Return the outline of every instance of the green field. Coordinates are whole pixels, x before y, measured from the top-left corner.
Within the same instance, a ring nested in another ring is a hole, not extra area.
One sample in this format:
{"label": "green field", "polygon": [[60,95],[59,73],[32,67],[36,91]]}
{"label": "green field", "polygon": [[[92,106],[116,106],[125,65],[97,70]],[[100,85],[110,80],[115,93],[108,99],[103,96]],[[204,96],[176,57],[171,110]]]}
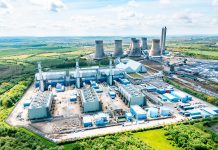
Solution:
{"label": "green field", "polygon": [[[76,149],[86,150],[94,149],[98,150],[107,149],[116,150],[120,149],[133,150],[137,149],[139,150],[143,149],[148,150],[152,149],[163,150],[180,150],[178,142],[169,136],[174,133],[174,129],[177,131],[182,131],[179,126],[168,130],[169,134],[165,135],[167,131],[164,129],[156,129],[140,132],[131,133],[129,132],[90,138],[62,144],[61,146],[50,142],[43,138],[23,128],[16,128],[8,126],[4,121],[4,120],[12,110],[16,104],[20,99],[34,79],[34,75],[37,70],[36,67],[38,61],[42,63],[43,70],[56,69],[73,69],[75,66],[75,59],[94,52],[95,46],[90,43],[90,38],[88,41],[84,40],[81,44],[66,42],[67,39],[60,38],[61,42],[48,42],[51,40],[38,42],[36,39],[28,39],[21,40],[21,43],[17,42],[9,41],[9,43],[0,41],[0,149],[10,150],[19,149],[42,150],[46,149],[59,150],[65,149],[67,150]],[[216,47],[211,47],[211,42],[204,43],[188,42],[174,42],[169,44],[168,48],[172,47],[174,51],[187,55],[199,58],[211,58],[215,59],[218,57],[217,52],[218,52]],[[197,131],[206,137],[210,137],[211,142],[215,148],[214,140],[217,143],[217,138],[212,131],[213,125],[218,122],[216,121],[211,125],[209,121],[205,123],[200,123],[195,126],[191,126],[193,132]],[[98,65],[103,66],[108,65],[109,61],[110,60],[106,59],[99,61],[95,61],[85,58],[80,58],[80,66],[91,66]],[[190,135],[191,144],[198,147],[195,140]],[[107,48],[113,48],[113,45],[106,45]],[[130,74],[134,77],[139,77],[138,74]],[[183,134],[177,137],[182,138]],[[95,39],[91,39],[92,43]],[[126,49],[129,45],[125,45]]]}
{"label": "green field", "polygon": [[171,145],[169,141],[166,139],[165,134],[164,136],[165,130],[163,129],[154,129],[156,130],[151,130],[147,131],[134,133],[134,137],[139,139],[141,140],[152,147],[153,148],[157,150],[182,150],[179,148]]}

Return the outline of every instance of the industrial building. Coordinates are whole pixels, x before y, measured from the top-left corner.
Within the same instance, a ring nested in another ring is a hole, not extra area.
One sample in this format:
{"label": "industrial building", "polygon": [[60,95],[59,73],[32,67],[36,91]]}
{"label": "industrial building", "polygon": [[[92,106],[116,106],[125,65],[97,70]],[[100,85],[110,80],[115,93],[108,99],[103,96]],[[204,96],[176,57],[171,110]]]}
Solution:
{"label": "industrial building", "polygon": [[96,92],[93,88],[88,88],[86,89],[82,89],[81,92],[81,100],[82,102],[83,112],[88,113],[86,112],[91,112],[100,111],[101,109],[101,104],[98,96]]}
{"label": "industrial building", "polygon": [[122,62],[121,62],[115,66],[117,67],[115,68],[123,70],[127,73],[134,73],[138,72],[143,73],[147,72],[147,71],[144,65],[136,61],[129,59],[123,59]]}
{"label": "industrial building", "polygon": [[83,126],[86,127],[91,127],[93,125],[92,122],[92,116],[88,115],[87,116],[83,116]]}
{"label": "industrial building", "polygon": [[39,87],[41,91],[47,90],[49,86],[56,87],[57,84],[66,85],[76,85],[77,88],[80,88],[84,82],[86,83],[90,83],[91,79],[92,81],[101,82],[106,82],[110,85],[112,85],[112,81],[114,80],[118,80],[120,78],[124,78],[125,74],[125,70],[124,69],[114,68],[112,67],[112,63],[110,60],[110,64],[109,68],[101,68],[97,67],[85,68],[81,68],[79,67],[79,63],[77,60],[76,65],[76,70],[70,71],[58,71],[42,72],[39,68],[39,72],[35,74],[35,87]]}
{"label": "industrial building", "polygon": [[134,117],[138,120],[145,120],[147,118],[146,111],[142,109],[139,105],[131,105],[130,110],[130,111]]}
{"label": "industrial building", "polygon": [[168,99],[166,100],[169,100],[171,102],[178,102],[179,100],[179,98],[172,95],[173,94],[166,93],[162,95]]}
{"label": "industrial building", "polygon": [[95,115],[94,114],[94,118],[96,126],[103,126],[109,123],[109,115],[105,113],[99,113]]}
{"label": "industrial building", "polygon": [[122,98],[126,105],[127,104],[129,106],[134,105],[138,105],[142,106],[146,105],[146,102],[144,94],[143,94],[134,87],[134,85],[130,84],[125,85],[121,84],[118,83],[118,89]]}
{"label": "industrial building", "polygon": [[169,116],[171,115],[171,113],[170,109],[165,107],[161,107],[160,110],[161,117],[162,116],[166,116],[164,117]]}
{"label": "industrial building", "polygon": [[179,100],[183,102],[184,103],[185,103],[192,99],[192,97],[188,95],[178,91],[173,91],[175,92],[171,92],[171,94],[179,98]]}
{"label": "industrial building", "polygon": [[46,118],[51,116],[50,112],[51,108],[52,100],[53,100],[53,96],[51,92],[47,91],[43,92],[39,92],[34,96],[30,105],[28,109],[28,118],[31,120],[35,119],[39,119]]}
{"label": "industrial building", "polygon": [[149,114],[151,118],[158,118],[159,114],[159,112],[157,108],[149,108]]}

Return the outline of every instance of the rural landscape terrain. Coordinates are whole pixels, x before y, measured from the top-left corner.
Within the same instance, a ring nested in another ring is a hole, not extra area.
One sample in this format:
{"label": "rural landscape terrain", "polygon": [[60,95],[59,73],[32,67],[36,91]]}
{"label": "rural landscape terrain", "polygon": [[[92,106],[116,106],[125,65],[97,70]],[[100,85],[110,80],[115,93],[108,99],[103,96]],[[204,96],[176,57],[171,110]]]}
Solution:
{"label": "rural landscape terrain", "polygon": [[[188,120],[174,124],[130,131],[100,136],[86,138],[74,141],[65,141],[57,144],[23,127],[13,127],[4,122],[27,90],[34,82],[34,76],[37,71],[37,63],[40,62],[43,66],[43,71],[56,70],[65,70],[75,68],[76,64],[76,59],[80,58],[80,67],[102,66],[106,66],[110,63],[108,58],[96,61],[88,58],[87,56],[95,52],[95,39],[104,39],[104,49],[109,51],[113,49],[113,42],[117,37],[46,37],[42,38],[38,37],[2,37],[0,40],[0,149],[8,150],[21,149],[33,149],[42,150],[49,149],[53,150],[70,149],[74,150],[107,149],[113,150],[117,149],[142,150],[140,149],[150,150],[154,149],[161,150],[210,150],[218,150],[218,119],[217,117]],[[179,36],[177,37],[168,37],[167,42],[167,51],[177,57],[183,57],[200,59],[218,61],[218,36]],[[175,87],[192,95],[218,107],[218,97],[205,94],[188,87],[175,80],[169,78],[165,78],[166,82]],[[123,47],[128,49],[129,43],[129,37],[119,37],[123,39]],[[216,94],[218,90],[218,84],[211,81],[210,86]],[[151,45],[150,37],[148,37],[148,43],[149,49]]]}

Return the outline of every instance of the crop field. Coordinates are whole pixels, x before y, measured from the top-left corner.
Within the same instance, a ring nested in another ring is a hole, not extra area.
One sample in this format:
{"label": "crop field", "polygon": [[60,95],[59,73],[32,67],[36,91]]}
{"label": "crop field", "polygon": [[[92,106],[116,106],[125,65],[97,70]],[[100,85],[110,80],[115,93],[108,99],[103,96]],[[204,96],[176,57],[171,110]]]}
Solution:
{"label": "crop field", "polygon": [[[95,49],[95,45],[93,44],[94,38],[80,39],[82,42],[78,39],[73,42],[67,38],[41,39],[40,40],[33,38],[22,39],[24,40],[18,39],[0,40],[0,119],[0,149],[60,149],[111,149],[143,149],[148,150],[152,149],[163,150],[178,150],[182,149],[178,142],[173,138],[174,131],[183,132],[183,130],[189,130],[184,126],[177,126],[167,129],[164,128],[132,133],[122,133],[80,140],[72,143],[64,143],[60,145],[57,145],[46,140],[33,133],[22,128],[13,128],[7,125],[4,120],[8,115],[25,92],[32,83],[34,79],[34,75],[37,70],[37,62],[41,62],[43,70],[56,69],[67,69],[75,67],[75,59],[80,57],[80,66],[108,65],[109,60],[105,59],[98,62],[82,57],[83,56],[93,53]],[[174,42],[168,42],[168,48],[193,57],[212,59],[210,58],[217,59],[218,55],[218,48],[211,46],[213,42],[200,43],[196,42]],[[216,131],[217,126],[217,122],[211,124],[207,123],[204,127],[201,123],[196,126],[191,126],[192,130],[198,131],[194,133],[196,134],[200,133],[204,138],[195,140],[190,131],[190,135],[185,135],[193,142],[187,143],[190,145],[183,145],[184,149],[189,146],[204,147],[206,146],[212,149],[216,149],[217,138],[212,131]],[[205,140],[206,138],[210,138],[211,147],[207,145],[199,145],[198,140]],[[113,50],[113,44],[109,44],[105,47],[109,50]],[[123,49],[126,49],[130,46],[125,44]],[[138,74],[132,74],[133,77],[139,77]],[[177,138],[183,138],[183,134],[180,134]]]}
{"label": "crop field", "polygon": [[170,51],[178,52],[185,55],[197,58],[209,59],[213,59],[218,60],[218,46],[214,44],[217,42],[217,39],[213,39],[213,40],[193,40],[175,41],[169,41],[167,45],[168,47],[167,49]]}
{"label": "crop field", "polygon": [[166,138],[164,134],[165,134],[165,130],[163,129],[154,129],[156,130],[152,130],[140,132],[134,133],[133,137],[138,138],[141,140],[152,147],[152,148],[160,150],[181,150],[181,149],[175,146],[172,146],[168,140]]}

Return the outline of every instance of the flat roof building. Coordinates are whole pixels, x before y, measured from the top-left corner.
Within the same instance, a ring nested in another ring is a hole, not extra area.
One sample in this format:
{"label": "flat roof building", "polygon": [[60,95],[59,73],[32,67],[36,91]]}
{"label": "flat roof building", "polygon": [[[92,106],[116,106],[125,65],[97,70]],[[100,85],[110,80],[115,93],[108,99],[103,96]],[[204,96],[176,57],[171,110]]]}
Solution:
{"label": "flat roof building", "polygon": [[131,84],[124,85],[122,84],[118,84],[118,89],[121,95],[123,100],[128,106],[133,105],[138,105],[142,106],[146,105],[145,96],[144,94],[137,90],[135,86]]}
{"label": "flat roof building", "polygon": [[50,113],[51,106],[53,98],[53,96],[51,92],[47,91],[45,92],[39,92],[33,97],[32,101],[28,110],[28,116],[30,120],[35,119],[40,119],[50,117],[51,114]]}
{"label": "flat roof building", "polygon": [[83,111],[83,112],[87,113],[85,112],[91,112],[100,111],[101,109],[101,104],[98,96],[96,92],[93,88],[88,88],[86,89],[82,89],[81,92],[81,96]]}

